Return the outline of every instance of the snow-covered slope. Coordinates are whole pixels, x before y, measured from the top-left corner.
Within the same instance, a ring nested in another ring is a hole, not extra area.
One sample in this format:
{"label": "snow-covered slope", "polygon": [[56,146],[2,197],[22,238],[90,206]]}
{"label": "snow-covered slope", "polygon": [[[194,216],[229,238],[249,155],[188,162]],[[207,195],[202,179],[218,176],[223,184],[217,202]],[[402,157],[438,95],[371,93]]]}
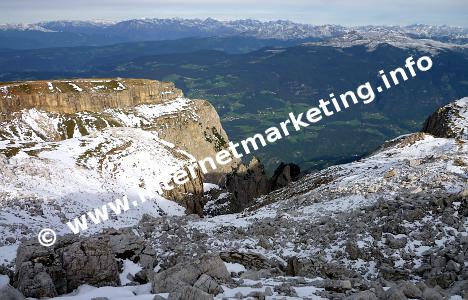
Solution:
{"label": "snow-covered slope", "polygon": [[[87,233],[97,232],[108,227],[117,228],[137,223],[145,213],[156,216],[185,214],[185,208],[156,194],[160,182],[168,181],[173,174],[195,160],[192,154],[159,137],[159,133],[168,135],[169,120],[173,120],[181,125],[185,122],[201,124],[198,105],[206,106],[204,101],[193,101],[182,97],[159,104],[147,104],[121,109],[107,109],[101,112],[79,112],[72,114],[53,113],[34,109],[23,110],[12,114],[10,120],[0,123],[0,213],[1,246],[0,253],[5,258],[12,258],[7,249],[13,248],[23,239],[32,238],[43,228],[52,228],[60,234],[72,233],[65,223],[114,200],[127,196],[131,205],[130,211],[103,224],[89,226]],[[176,189],[182,192],[195,193],[202,189],[202,178],[197,178],[192,183]],[[141,204],[140,193],[147,197],[147,203]],[[195,130],[187,124],[186,131]],[[133,201],[138,201],[138,206],[133,208]],[[204,138],[204,132],[197,133]],[[214,124],[211,119],[210,126]]]}
{"label": "snow-covered slope", "polygon": [[386,44],[403,49],[417,49],[417,50],[435,54],[441,50],[447,50],[468,49],[468,44],[463,44],[461,45],[447,42],[443,42],[426,38],[415,38],[410,36],[404,32],[383,28],[371,28],[367,30],[350,31],[341,36],[332,38],[322,42],[309,43],[305,44],[316,45],[323,45],[344,48],[362,45],[367,47],[369,51],[374,51],[379,45]]}
{"label": "snow-covered slope", "polygon": [[[357,162],[332,167],[310,175],[282,189],[258,199],[256,204],[241,214],[226,215],[197,220],[169,218],[153,223],[152,238],[148,241],[156,248],[161,264],[175,258],[190,256],[194,253],[215,252],[255,253],[264,257],[271,269],[258,276],[262,279],[239,283],[239,287],[254,287],[260,284],[273,287],[286,283],[293,287],[296,292],[308,297],[336,299],[345,296],[323,289],[323,282],[281,278],[274,274],[277,268],[287,270],[287,274],[312,278],[351,279],[353,293],[368,289],[372,281],[388,289],[400,280],[425,281],[431,286],[438,285],[445,289],[442,293],[462,295],[457,288],[463,285],[463,277],[467,270],[466,259],[464,266],[463,245],[468,237],[468,221],[466,217],[466,202],[468,198],[468,148],[466,136],[455,138],[440,138],[424,133],[415,133],[390,141],[375,153]],[[442,121],[454,127],[465,126],[467,102],[463,99],[450,105],[460,112]],[[454,272],[443,264],[438,270],[433,264],[437,257],[444,256],[460,269]],[[177,239],[168,239],[168,234],[161,228],[175,228],[179,228]],[[219,299],[232,294],[232,287],[226,287],[224,294],[218,295]],[[374,288],[372,294],[384,293]]]}
{"label": "snow-covered slope", "polygon": [[[0,165],[2,170],[0,175],[2,200],[1,201],[0,224],[3,244],[9,236],[20,239],[30,237],[42,228],[53,228],[60,234],[71,233],[64,223],[82,214],[100,207],[104,204],[128,196],[130,203],[138,198],[138,191],[148,196],[155,195],[157,190],[155,185],[164,180],[168,180],[172,174],[190,161],[189,157],[169,143],[159,139],[157,134],[139,129],[125,128],[109,128],[84,137],[68,139],[63,141],[36,144],[30,147],[25,146],[14,156],[10,158],[2,157]],[[174,202],[166,200],[161,197],[156,197],[107,223],[97,226],[90,226],[89,232],[96,232],[105,227],[121,227],[136,223],[145,212],[153,215],[170,214],[183,214],[185,210]]]}

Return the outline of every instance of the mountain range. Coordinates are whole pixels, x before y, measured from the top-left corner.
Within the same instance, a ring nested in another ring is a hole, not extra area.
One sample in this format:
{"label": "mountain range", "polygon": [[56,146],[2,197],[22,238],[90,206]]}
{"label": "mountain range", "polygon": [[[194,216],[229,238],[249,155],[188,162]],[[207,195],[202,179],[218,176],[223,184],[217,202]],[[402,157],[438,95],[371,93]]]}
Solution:
{"label": "mountain range", "polygon": [[235,36],[252,37],[260,39],[297,40],[320,40],[338,37],[352,31],[363,33],[371,31],[382,33],[393,32],[419,39],[427,39],[462,44],[468,42],[468,29],[460,27],[434,26],[418,24],[405,26],[368,26],[346,27],[339,25],[318,25],[302,24],[283,20],[262,22],[257,20],[250,20],[220,21],[209,18],[204,20],[198,19],[136,19],[116,22],[106,21],[57,21],[41,22],[33,24],[8,24],[0,25],[0,43],[3,48],[25,49],[36,48],[83,46],[99,46],[125,42],[164,40],[171,40],[190,37],[230,37]]}

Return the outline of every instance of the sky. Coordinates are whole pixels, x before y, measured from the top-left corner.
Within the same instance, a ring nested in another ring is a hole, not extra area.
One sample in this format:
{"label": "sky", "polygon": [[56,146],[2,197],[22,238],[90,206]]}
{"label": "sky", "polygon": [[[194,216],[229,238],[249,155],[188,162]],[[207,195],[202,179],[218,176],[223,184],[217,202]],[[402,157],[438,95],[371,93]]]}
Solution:
{"label": "sky", "polygon": [[245,19],[249,18],[261,20],[289,20],[302,23],[318,24],[365,25],[373,24],[378,25],[404,25],[415,24],[446,25],[468,27],[468,0],[0,0],[0,23],[31,23],[50,20],[109,20],[113,21],[140,18],[205,18],[209,17],[221,20]]}

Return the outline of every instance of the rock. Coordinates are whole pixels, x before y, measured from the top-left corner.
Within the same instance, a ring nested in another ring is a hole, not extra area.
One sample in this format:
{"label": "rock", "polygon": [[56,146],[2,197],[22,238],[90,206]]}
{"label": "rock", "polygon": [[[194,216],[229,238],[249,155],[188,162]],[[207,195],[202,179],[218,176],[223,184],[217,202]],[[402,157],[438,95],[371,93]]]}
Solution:
{"label": "rock", "polygon": [[[173,83],[152,80],[136,79],[115,79],[111,81],[96,82],[95,80],[87,80],[83,79],[73,83],[80,87],[83,91],[77,92],[71,88],[68,82],[61,81],[30,81],[23,84],[28,92],[19,90],[14,93],[10,93],[11,99],[22,99],[19,101],[14,100],[0,103],[0,111],[5,114],[9,114],[24,109],[37,108],[45,111],[71,114],[82,111],[89,111],[93,112],[102,111],[109,108],[122,108],[139,105],[139,104],[160,103],[175,99],[183,95],[181,90],[175,88]],[[116,90],[110,93],[102,89],[93,89],[94,86],[103,85],[116,86],[120,81],[126,88],[118,91]],[[51,91],[47,88],[49,82],[55,87],[61,87],[60,91],[56,89]],[[31,91],[42,91],[36,93]]]}
{"label": "rock", "polygon": [[351,281],[347,280],[335,280],[325,279],[327,280],[319,281],[316,285],[317,287],[322,288],[323,288],[328,291],[340,292],[344,292],[352,289],[352,286]]}
{"label": "rock", "polygon": [[218,255],[211,255],[207,254],[191,262],[177,264],[177,265],[154,275],[152,286],[152,292],[156,294],[159,293],[164,293],[173,292],[183,286],[193,286],[201,275],[204,274],[208,275],[218,282],[229,282],[231,279],[230,274],[227,270],[225,265]]}
{"label": "rock", "polygon": [[273,296],[273,291],[271,287],[266,287],[264,291],[265,296]]}
{"label": "rock", "polygon": [[418,298],[418,299],[422,297],[422,292],[416,285],[411,282],[406,281],[398,284],[398,288],[402,291],[405,296],[409,298]]}
{"label": "rock", "polygon": [[[440,108],[429,117],[425,122],[422,130],[423,132],[431,134],[436,137],[445,138],[458,138],[462,139],[467,137],[468,133],[463,125],[463,118],[460,114],[461,111],[464,104],[462,99],[446,105]],[[456,122],[459,120],[461,122]]]}
{"label": "rock", "polygon": [[384,279],[392,281],[405,280],[409,279],[408,278],[409,272],[408,270],[403,270],[395,268],[389,264],[383,263],[380,268],[381,274]]}
{"label": "rock", "polygon": [[384,292],[384,298],[387,300],[406,300],[407,298],[405,295],[398,287],[394,286]]}
{"label": "rock", "polygon": [[19,291],[15,289],[11,286],[7,284],[7,285],[4,286],[0,288],[0,299],[3,300],[26,300],[26,299]]}
{"label": "rock", "polygon": [[344,298],[344,300],[376,300],[378,299],[376,295],[373,292],[369,291],[365,291],[357,293],[351,295]]}
{"label": "rock", "polygon": [[419,159],[410,159],[409,162],[409,166],[414,167],[419,166],[421,164],[421,160]]}
{"label": "rock", "polygon": [[454,283],[453,286],[451,286],[449,290],[449,294],[454,295],[458,295],[462,296],[463,299],[468,299],[468,280],[462,280]]}
{"label": "rock", "polygon": [[265,300],[265,296],[264,292],[258,291],[254,291],[250,292],[247,296],[248,297],[254,298],[260,300]]}
{"label": "rock", "polygon": [[[19,279],[14,285],[27,297],[42,298],[56,297],[58,294],[54,281],[51,277],[46,271],[47,270],[45,266],[39,263],[35,264],[31,262],[26,262],[21,264],[19,269],[17,269],[17,275]],[[66,293],[66,286],[62,286],[61,292]]]}
{"label": "rock", "polygon": [[259,246],[267,250],[271,250],[272,248],[272,243],[270,243],[269,239],[268,239],[264,237],[260,237],[258,244],[258,246]]}
{"label": "rock", "polygon": [[275,292],[281,295],[291,297],[296,297],[298,296],[296,291],[290,284],[286,283],[281,283],[283,284],[277,285],[273,288]]}
{"label": "rock", "polygon": [[221,252],[220,254],[221,260],[232,263],[238,263],[244,266],[249,269],[268,269],[273,267],[265,256],[257,253],[250,253],[234,251],[228,252]]}
{"label": "rock", "polygon": [[36,240],[29,241],[24,243],[19,246],[16,262],[16,269],[14,285],[27,297],[41,298],[48,297],[55,297],[59,295],[71,292],[83,284],[87,284],[97,286],[116,286],[120,284],[118,265],[110,246],[108,237],[104,236],[98,236],[89,238],[82,240],[74,236],[66,236],[58,240],[54,247],[48,248],[39,245]]}
{"label": "rock", "polygon": [[348,269],[338,264],[325,262],[320,259],[313,259],[299,258],[293,257],[288,259],[287,274],[290,276],[299,276],[311,278],[318,277],[322,277],[334,279],[341,279],[354,278],[358,276],[356,272]]}
{"label": "rock", "polygon": [[148,270],[142,270],[138,272],[134,275],[134,281],[140,284],[144,284],[148,283],[149,280],[148,275]]}
{"label": "rock", "polygon": [[271,277],[271,272],[270,272],[267,270],[249,270],[241,274],[240,278],[242,279],[255,280],[259,280],[263,278],[267,278]]}
{"label": "rock", "polygon": [[427,300],[438,300],[443,299],[443,295],[436,290],[437,289],[431,288],[427,288],[423,291],[422,295],[422,299]]}
{"label": "rock", "polygon": [[388,234],[384,237],[386,237],[386,243],[393,249],[399,249],[405,247],[406,243],[407,243],[407,239],[406,237],[402,237],[396,238],[391,234]]}
{"label": "rock", "polygon": [[390,170],[386,173],[384,174],[384,178],[387,179],[391,178],[397,175],[397,174],[396,170],[392,169]]}
{"label": "rock", "polygon": [[282,162],[277,168],[274,172],[273,176],[270,179],[270,189],[271,191],[282,188],[288,185],[293,181],[295,181],[299,178],[300,172],[300,167],[294,163],[286,164]]}
{"label": "rock", "polygon": [[447,271],[452,271],[456,273],[460,272],[461,268],[460,264],[457,263],[452,260],[451,260],[447,263],[446,267]]}
{"label": "rock", "polygon": [[239,212],[248,207],[253,199],[265,194],[270,191],[268,178],[265,172],[264,167],[257,158],[254,157],[251,161],[248,166],[242,164],[234,171],[230,174],[227,175],[226,182],[226,189],[233,194],[234,198],[231,204],[232,206],[233,212]]}
{"label": "rock", "polygon": [[202,274],[198,280],[197,280],[193,286],[209,294],[215,295],[215,296],[223,292],[223,290],[219,284],[212,278],[206,274]]}
{"label": "rock", "polygon": [[178,288],[176,292],[173,292],[169,294],[168,300],[214,300],[213,296],[198,289],[194,287],[186,286],[182,286]]}
{"label": "rock", "polygon": [[83,284],[88,284],[96,286],[116,286],[120,284],[118,265],[108,241],[104,238],[97,237],[85,240],[81,242],[74,243],[63,249],[62,256],[62,265],[66,275],[67,281],[67,290],[71,291]]}
{"label": "rock", "polygon": [[348,253],[349,257],[353,260],[355,260],[359,258],[359,254],[360,252],[358,247],[356,243],[352,241],[348,241],[346,244],[345,249],[346,253]]}

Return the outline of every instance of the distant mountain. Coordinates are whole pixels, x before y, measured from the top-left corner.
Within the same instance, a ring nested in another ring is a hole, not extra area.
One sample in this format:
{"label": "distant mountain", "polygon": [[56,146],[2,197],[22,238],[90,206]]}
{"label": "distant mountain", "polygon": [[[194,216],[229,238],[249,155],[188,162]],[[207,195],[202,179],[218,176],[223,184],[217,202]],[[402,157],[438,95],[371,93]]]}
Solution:
{"label": "distant mountain", "polygon": [[370,31],[384,33],[390,31],[414,38],[428,38],[439,41],[463,44],[468,42],[468,29],[459,27],[421,25],[399,26],[370,26],[348,27],[337,25],[318,25],[302,24],[283,20],[262,22],[257,20],[250,20],[220,21],[209,18],[204,20],[198,19],[135,19],[118,22],[102,21],[60,21],[42,22],[34,24],[0,25],[0,41],[4,48],[25,49],[55,47],[88,46],[99,46],[125,42],[167,40],[171,40],[190,37],[222,37],[235,36],[252,37],[262,39],[278,39],[283,40],[306,39],[326,39],[340,37],[351,31],[355,31],[364,34]]}

